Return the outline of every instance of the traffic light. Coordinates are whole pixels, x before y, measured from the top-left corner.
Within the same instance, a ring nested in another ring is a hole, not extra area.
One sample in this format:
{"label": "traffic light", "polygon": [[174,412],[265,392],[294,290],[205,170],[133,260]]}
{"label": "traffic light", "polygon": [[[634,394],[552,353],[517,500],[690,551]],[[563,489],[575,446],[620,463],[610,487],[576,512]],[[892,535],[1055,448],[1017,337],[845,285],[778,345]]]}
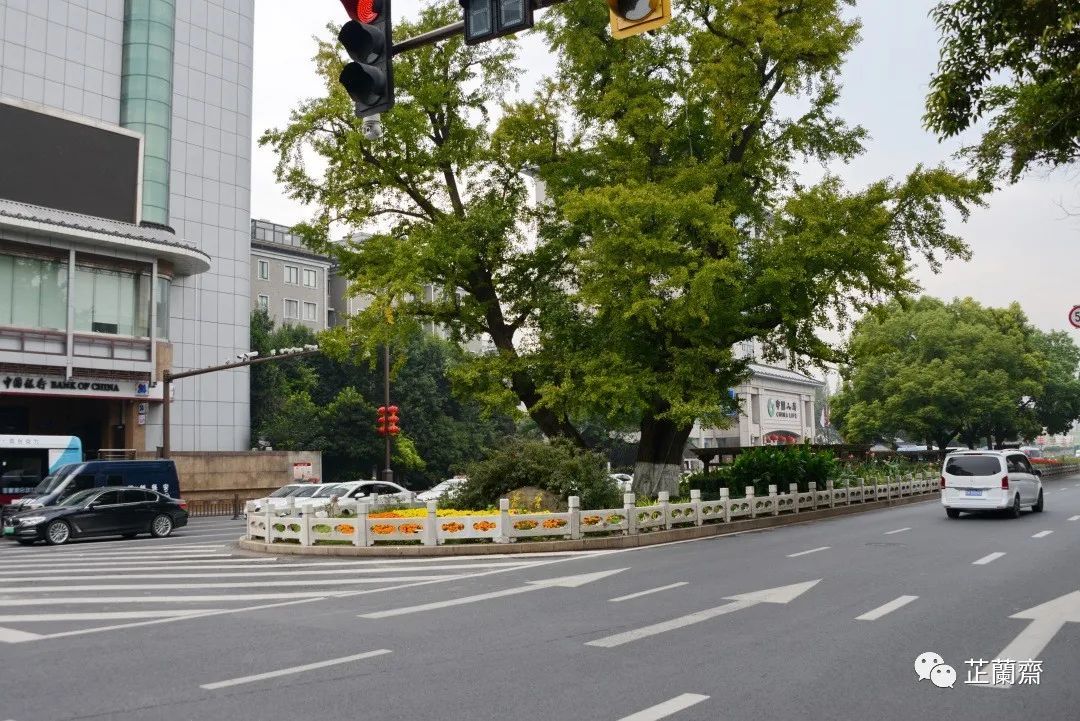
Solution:
{"label": "traffic light", "polygon": [[387,406],[380,406],[377,410],[376,430],[379,436],[383,436],[387,435],[388,429],[388,421]]}
{"label": "traffic light", "polygon": [[672,19],[671,0],[607,0],[609,6],[610,26],[612,36],[617,39],[621,39],[640,34],[660,27],[668,23]]}
{"label": "traffic light", "polygon": [[363,117],[383,113],[394,106],[394,90],[392,60],[393,46],[390,0],[341,0],[351,19],[340,30],[339,39],[353,62],[348,63],[339,76],[339,81],[345,88],[354,102],[356,117]]}
{"label": "traffic light", "polygon": [[476,44],[502,36],[531,28],[534,22],[532,0],[458,0],[464,10],[465,42],[470,45]]}
{"label": "traffic light", "polygon": [[395,436],[400,433],[398,407],[393,405],[392,405],[387,409],[389,414],[387,420],[387,433],[390,435]]}

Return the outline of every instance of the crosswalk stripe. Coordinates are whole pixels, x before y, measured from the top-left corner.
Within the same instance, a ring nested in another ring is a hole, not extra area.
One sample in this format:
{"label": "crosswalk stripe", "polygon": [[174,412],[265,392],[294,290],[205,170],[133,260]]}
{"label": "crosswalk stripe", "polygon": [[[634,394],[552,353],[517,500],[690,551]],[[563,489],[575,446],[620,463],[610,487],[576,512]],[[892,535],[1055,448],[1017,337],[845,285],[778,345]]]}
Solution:
{"label": "crosswalk stripe", "polygon": [[[30,623],[84,621],[95,620],[130,620],[162,618],[184,616],[203,612],[202,609],[187,609],[183,610],[158,610],[115,612],[69,613],[0,615],[0,623]],[[220,609],[207,609],[216,611]]]}
{"label": "crosswalk stripe", "polygon": [[[266,581],[256,582],[171,584],[107,584],[15,587],[3,586],[0,590],[0,595],[16,594],[109,591],[136,591],[222,589],[239,588],[261,588],[266,586]],[[372,578],[289,581],[273,581],[274,587],[331,586],[441,580],[453,578],[453,574],[427,576],[384,577]]]}
{"label": "crosswalk stripe", "polygon": [[99,604],[106,608],[116,604],[152,604],[175,603],[217,603],[233,601],[245,602],[270,600],[322,598],[336,594],[330,591],[312,591],[310,592],[293,592],[242,594],[153,596],[105,596],[97,595],[86,597],[56,598],[46,598],[0,599],[0,607],[26,607],[66,605],[82,605]]}
{"label": "crosswalk stripe", "polygon": [[[447,566],[363,568],[317,568],[292,566],[290,570],[269,571],[263,572],[261,567],[256,571],[245,571],[225,573],[133,573],[74,574],[54,576],[32,576],[0,577],[6,583],[28,583],[82,580],[114,580],[137,579],[143,580],[158,579],[240,578],[247,577],[255,578],[283,576],[313,576],[347,574],[370,574],[392,572],[396,573],[409,572],[424,572],[461,569],[490,568],[492,564],[464,564],[457,566]],[[506,567],[505,563],[494,567]],[[528,564],[521,564],[523,569]],[[100,569],[103,571],[115,569]]]}

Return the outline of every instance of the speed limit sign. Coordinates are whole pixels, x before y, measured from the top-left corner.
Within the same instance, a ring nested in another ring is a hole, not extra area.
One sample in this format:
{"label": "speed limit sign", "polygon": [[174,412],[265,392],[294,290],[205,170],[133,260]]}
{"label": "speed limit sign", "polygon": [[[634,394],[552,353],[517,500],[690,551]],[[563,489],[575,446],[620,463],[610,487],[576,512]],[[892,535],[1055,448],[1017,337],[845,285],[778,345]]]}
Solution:
{"label": "speed limit sign", "polygon": [[1077,306],[1073,306],[1069,313],[1069,320],[1072,325],[1077,328],[1080,328],[1080,305],[1075,305]]}

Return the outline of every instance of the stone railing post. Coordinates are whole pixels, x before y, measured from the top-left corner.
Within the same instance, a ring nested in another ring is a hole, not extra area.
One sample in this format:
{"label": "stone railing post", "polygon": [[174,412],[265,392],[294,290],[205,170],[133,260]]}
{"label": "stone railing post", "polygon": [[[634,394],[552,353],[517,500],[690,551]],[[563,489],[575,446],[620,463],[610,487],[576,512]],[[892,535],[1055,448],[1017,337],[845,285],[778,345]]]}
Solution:
{"label": "stone railing post", "polygon": [[511,517],[509,512],[510,508],[510,501],[506,497],[499,500],[499,526],[497,535],[495,541],[498,543],[511,543],[512,535]]}
{"label": "stone railing post", "polygon": [[633,492],[623,494],[623,508],[627,521],[627,535],[635,534],[638,532],[637,527],[636,496]]}
{"label": "stone railing post", "polygon": [[666,491],[660,491],[658,494],[658,504],[661,508],[661,510],[664,530],[670,530],[672,526],[669,505],[669,500],[670,494]]}
{"label": "stone railing post", "polygon": [[818,506],[817,490],[817,486],[816,482],[808,482],[808,490],[811,495],[811,508],[816,509]]}
{"label": "stone railing post", "polygon": [[753,486],[746,486],[744,489],[744,501],[749,505],[749,514],[750,518],[756,517],[755,500],[755,490]]}
{"label": "stone railing post", "polygon": [[300,518],[300,524],[301,528],[300,535],[300,546],[309,546],[313,545],[311,533],[312,522],[314,517],[314,508],[309,506]]}
{"label": "stone railing post", "polygon": [[834,509],[835,505],[835,493],[836,493],[833,480],[830,479],[826,481],[826,489],[828,492],[829,507]]}
{"label": "stone railing post", "polygon": [[774,484],[770,484],[768,487],[768,493],[771,503],[771,515],[776,516],[779,514],[778,501],[778,491],[777,493],[778,486]]}
{"label": "stone railing post", "polygon": [[426,546],[436,546],[438,543],[438,528],[437,505],[437,501],[428,501],[426,504],[426,521],[424,529],[424,535],[423,544]]}
{"label": "stone railing post", "polygon": [[369,520],[368,516],[370,505],[365,502],[358,502],[356,506],[356,520],[354,545],[364,547],[370,545],[369,537]]}
{"label": "stone railing post", "polygon": [[731,520],[731,505],[730,492],[728,488],[719,489],[720,498],[720,502],[722,505],[724,514],[723,519],[725,523],[729,523]]}
{"label": "stone railing post", "polygon": [[696,526],[701,526],[703,523],[701,507],[701,491],[698,489],[691,489],[690,495]]}
{"label": "stone railing post", "polygon": [[569,525],[569,535],[572,540],[577,540],[582,537],[581,528],[580,496],[570,496],[568,499]]}
{"label": "stone railing post", "polygon": [[793,508],[795,513],[798,513],[800,510],[798,483],[789,483],[789,493],[793,500],[794,504]]}

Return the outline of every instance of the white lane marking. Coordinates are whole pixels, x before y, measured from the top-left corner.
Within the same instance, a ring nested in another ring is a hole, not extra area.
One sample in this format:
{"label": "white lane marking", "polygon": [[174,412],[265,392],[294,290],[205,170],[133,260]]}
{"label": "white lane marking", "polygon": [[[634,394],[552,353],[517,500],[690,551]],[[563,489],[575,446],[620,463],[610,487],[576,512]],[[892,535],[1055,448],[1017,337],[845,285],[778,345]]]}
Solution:
{"label": "white lane marking", "polygon": [[322,598],[338,595],[328,591],[314,591],[310,592],[292,592],[243,594],[156,596],[145,595],[139,596],[113,596],[99,595],[80,597],[71,597],[0,599],[0,607],[29,607],[51,605],[84,605],[97,604],[107,607],[113,604],[209,603],[216,603],[230,601],[260,601],[305,598]]}
{"label": "white lane marking", "polygon": [[14,629],[0,627],[0,642],[9,643],[17,643],[38,640],[44,637],[40,635]]}
{"label": "white lane marking", "polygon": [[905,527],[886,532],[882,535],[892,535],[911,530],[911,527]]}
{"label": "white lane marking", "polygon": [[[1031,622],[998,654],[991,658],[998,659],[1036,659],[1066,623],[1080,623],[1080,591],[1075,591],[1010,616],[1011,619],[1027,619]],[[1010,688],[1010,684],[990,684],[994,688]]]}
{"label": "white lane marking", "polygon": [[[35,567],[24,569],[11,569],[6,572],[0,570],[0,580],[6,580],[8,576],[40,576],[59,573],[85,571],[89,574],[106,573],[114,571],[146,571],[161,570],[165,571],[196,570],[255,570],[259,571],[272,568],[306,569],[337,568],[344,567],[355,573],[396,572],[407,572],[431,570],[452,570],[462,568],[504,568],[508,570],[531,567],[536,564],[528,562],[508,563],[444,564],[435,566],[387,566],[348,561],[337,562],[333,561],[286,562],[274,563],[278,557],[266,558],[242,558],[211,560],[206,562],[178,561],[164,561],[141,563],[105,563],[51,566],[44,568]],[[170,573],[169,577],[180,575]],[[250,565],[253,561],[259,565]]]}
{"label": "white lane marking", "polygon": [[656,721],[670,716],[706,700],[711,697],[705,695],[686,693],[659,704],[622,718],[618,721]]}
{"label": "white lane marking", "polygon": [[806,555],[814,553],[825,550],[828,550],[832,547],[828,546],[825,546],[790,554],[786,557],[792,558]]}
{"label": "white lane marking", "polygon": [[188,560],[222,558],[237,558],[233,554],[217,551],[219,552],[206,552],[145,555],[129,555],[125,554],[111,555],[96,555],[84,557],[65,556],[62,558],[14,559],[4,562],[0,567],[9,567],[23,565],[35,565],[42,566],[49,563],[77,561],[81,562],[106,561],[117,562],[147,560]]}
{"label": "white lane marking", "polygon": [[576,588],[629,569],[622,568],[534,581],[528,581],[525,585],[497,591],[424,604],[380,611],[358,615],[362,618],[378,619],[435,610],[531,592],[547,588]]}
{"label": "white lane marking", "polygon": [[918,596],[904,595],[891,601],[861,615],[856,617],[855,620],[865,620],[869,621],[876,620],[918,599]]}
{"label": "white lane marking", "polygon": [[589,641],[585,645],[603,648],[612,648],[645,638],[699,623],[739,610],[757,605],[763,602],[781,604],[787,604],[820,582],[820,579],[811,581],[744,594],[726,597],[731,603],[697,612],[640,628]]}
{"label": "white lane marking", "polygon": [[972,565],[986,565],[1006,555],[1006,553],[1002,552],[995,552],[987,555],[973,562],[972,561]]}
{"label": "white lane marking", "polygon": [[608,600],[611,602],[620,602],[637,598],[670,589],[683,586],[688,584],[688,582],[678,582],[675,583],[642,591],[614,598]]}
{"label": "white lane marking", "polygon": [[168,610],[80,613],[30,614],[0,615],[0,623],[26,623],[76,621],[103,620],[124,620],[147,619],[189,615],[217,609],[188,609],[186,610]]}
{"label": "white lane marking", "polygon": [[1066,520],[1071,521],[1075,521],[1080,520],[1080,515],[1075,515],[1070,517]]}
{"label": "white lane marking", "polygon": [[234,686],[303,672],[375,657],[391,653],[390,649],[378,649],[376,650],[350,656],[297,666],[259,674],[217,682],[199,685],[203,689],[212,690]]}
{"label": "white lane marking", "polygon": [[1032,535],[1031,538],[1042,538],[1047,536],[1053,533],[1053,530],[1044,530]]}
{"label": "white lane marking", "polygon": [[[79,580],[86,581],[140,579],[146,580],[153,579],[271,578],[276,577],[326,576],[344,574],[405,573],[492,567],[490,564],[465,564],[461,566],[434,566],[398,568],[394,567],[339,568],[313,569],[309,566],[294,567],[290,570],[262,571],[265,566],[256,571],[245,571],[221,573],[127,573],[71,574],[51,576],[40,576],[8,577],[0,574],[0,579],[7,583],[18,583],[52,581],[68,581]],[[433,577],[415,576],[418,581]],[[356,580],[349,583],[360,583],[368,581]],[[519,568],[527,568],[528,564],[521,564]]]}
{"label": "white lane marking", "polygon": [[[216,611],[202,611],[188,616],[167,618],[79,629],[40,636],[43,640],[120,630],[129,628],[163,624],[217,615],[236,614],[252,611],[318,602],[327,598],[344,598],[397,591],[409,588],[442,583],[446,581],[421,581],[354,591],[318,594],[296,593],[285,594],[292,599]],[[589,558],[610,553],[606,551],[586,552],[557,552],[529,555],[549,559],[535,562],[533,566],[542,566]],[[0,601],[0,606],[10,605],[19,606],[38,606],[46,603],[65,605],[72,603],[71,599],[23,599],[16,601]],[[454,581],[506,573],[517,568],[500,569],[453,576]],[[96,597],[77,600],[82,603],[117,602],[116,598],[104,598]],[[486,558],[520,558],[520,554],[494,554]],[[147,597],[139,597],[126,600],[133,603],[147,603]],[[152,602],[169,603],[167,596],[148,599]],[[211,601],[229,600],[229,597],[211,596],[205,598]],[[252,600],[252,595],[243,595],[238,600]],[[179,597],[185,602],[192,601],[192,597]],[[470,559],[466,556],[443,558]],[[280,598],[283,594],[275,594]]]}
{"label": "white lane marking", "polygon": [[189,544],[186,548],[172,551],[167,547],[151,548],[131,548],[135,543],[129,542],[122,545],[118,544],[76,544],[60,547],[37,546],[19,549],[16,552],[24,556],[36,558],[66,556],[64,557],[93,556],[97,555],[110,556],[146,555],[174,553],[193,553],[197,550],[218,551],[225,549],[225,545],[221,543]]}
{"label": "white lane marking", "polygon": [[[264,588],[267,582],[259,582],[167,584],[109,584],[13,587],[4,586],[2,590],[3,594],[13,594],[112,591],[136,591],[222,589],[239,588]],[[273,581],[274,587],[302,587],[368,584],[377,583],[394,583],[424,580],[444,580],[456,577],[451,575],[436,575],[432,576],[391,577],[377,578],[312,580],[290,581]]]}

